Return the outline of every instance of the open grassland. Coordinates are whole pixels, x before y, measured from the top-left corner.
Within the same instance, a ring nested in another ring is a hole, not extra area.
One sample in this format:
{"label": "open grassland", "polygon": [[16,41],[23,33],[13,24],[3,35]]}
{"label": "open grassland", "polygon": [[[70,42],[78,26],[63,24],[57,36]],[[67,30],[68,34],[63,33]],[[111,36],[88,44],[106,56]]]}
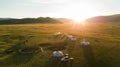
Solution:
{"label": "open grassland", "polygon": [[[51,62],[52,52],[52,47],[59,43],[65,43],[66,45],[64,49],[61,50],[65,53],[68,53],[69,51],[69,47],[72,45],[70,44],[74,45],[74,48],[70,54],[74,59],[74,63],[73,67],[90,67],[92,63],[96,65],[96,67],[120,67],[120,23],[95,23],[97,24],[90,23],[92,24],[83,24],[85,25],[77,24],[33,24],[7,25],[0,25],[0,67],[59,67],[59,63],[53,62]],[[26,47],[39,47],[43,48],[44,51],[42,53],[41,51],[37,53],[31,54],[21,54],[19,53],[19,49],[24,48]],[[65,34],[70,34],[76,37],[77,39],[78,40],[74,43],[73,44],[70,40],[66,40]],[[81,43],[83,39],[85,39],[90,42],[90,46],[88,47],[91,49],[87,49],[82,46]],[[63,34],[63,35],[59,37],[54,37],[53,35],[57,32],[62,32]],[[28,40],[27,44],[22,44],[21,42],[25,41],[23,40]],[[10,53],[6,53],[7,50],[11,50],[14,51]],[[90,57],[93,56],[91,57],[95,59],[88,58]]]}

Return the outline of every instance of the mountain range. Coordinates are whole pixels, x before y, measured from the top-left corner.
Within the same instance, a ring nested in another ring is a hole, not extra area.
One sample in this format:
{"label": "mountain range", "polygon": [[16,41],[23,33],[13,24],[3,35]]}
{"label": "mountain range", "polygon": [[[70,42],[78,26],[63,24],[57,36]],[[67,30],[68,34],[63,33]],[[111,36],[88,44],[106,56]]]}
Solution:
{"label": "mountain range", "polygon": [[[41,23],[70,23],[75,22],[71,19],[65,18],[58,18],[44,17],[40,17],[36,18],[24,18],[20,19],[14,18],[0,18],[0,24],[28,24]],[[87,22],[120,22],[120,14],[116,14],[114,15],[102,16],[98,16],[86,19]]]}
{"label": "mountain range", "polygon": [[90,18],[85,21],[90,22],[120,22],[120,14],[116,14],[114,15],[102,16],[98,16]]}

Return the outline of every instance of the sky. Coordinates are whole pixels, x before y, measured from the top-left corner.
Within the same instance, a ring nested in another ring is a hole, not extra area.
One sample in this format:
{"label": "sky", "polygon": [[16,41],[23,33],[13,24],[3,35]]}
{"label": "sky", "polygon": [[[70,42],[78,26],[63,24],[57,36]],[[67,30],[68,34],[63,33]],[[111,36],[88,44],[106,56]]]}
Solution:
{"label": "sky", "polygon": [[101,15],[105,15],[120,14],[120,0],[0,0],[0,17],[3,18],[23,18],[27,17],[32,18],[41,17],[45,17],[50,16],[48,17],[64,18],[71,18],[77,20],[84,20],[84,19],[92,17]]}

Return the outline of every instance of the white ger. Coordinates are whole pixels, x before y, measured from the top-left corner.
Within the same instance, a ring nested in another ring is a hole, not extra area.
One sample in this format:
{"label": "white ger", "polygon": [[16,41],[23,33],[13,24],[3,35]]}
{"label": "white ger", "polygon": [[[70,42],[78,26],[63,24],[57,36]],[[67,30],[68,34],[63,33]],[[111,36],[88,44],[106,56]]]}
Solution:
{"label": "white ger", "polygon": [[54,51],[53,53],[53,57],[62,57],[64,55],[62,51]]}
{"label": "white ger", "polygon": [[68,39],[73,40],[71,41],[76,41],[76,38],[72,35],[68,35],[70,34],[66,35]]}
{"label": "white ger", "polygon": [[61,35],[63,33],[60,32],[58,32],[53,35]]}
{"label": "white ger", "polygon": [[89,43],[91,42],[86,41],[82,41],[84,42],[81,42],[81,44],[86,46],[91,44]]}

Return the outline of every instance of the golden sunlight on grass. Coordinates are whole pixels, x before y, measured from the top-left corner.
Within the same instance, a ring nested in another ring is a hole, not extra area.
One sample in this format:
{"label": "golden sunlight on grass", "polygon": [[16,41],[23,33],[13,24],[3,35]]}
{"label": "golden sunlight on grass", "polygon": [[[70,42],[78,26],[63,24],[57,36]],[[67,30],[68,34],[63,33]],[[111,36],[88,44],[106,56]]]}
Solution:
{"label": "golden sunlight on grass", "polygon": [[[118,52],[120,51],[119,47],[120,47],[118,44],[120,43],[119,38],[120,37],[119,32],[119,23],[115,24],[111,23],[98,24],[100,23],[95,24],[91,23],[90,24],[86,23],[84,25],[80,23],[73,23],[69,24],[68,23],[64,24],[25,24],[15,25],[17,24],[11,25],[0,25],[0,31],[1,29],[0,36],[0,46],[1,48],[0,53],[1,51],[0,58],[0,62],[1,62],[0,66],[3,67],[17,67],[19,64],[19,67],[33,66],[38,67],[56,67],[60,65],[57,63],[56,62],[57,66],[51,64],[55,64],[52,62],[51,63],[52,52],[51,54],[53,48],[61,49],[62,52],[67,54],[72,43],[73,46],[73,42],[67,39],[67,41],[65,35],[67,34],[72,35],[77,39],[74,45],[74,49],[72,50],[71,55],[74,59],[75,57],[74,63],[75,63],[73,67],[83,67],[84,63],[85,65],[87,61],[88,60],[84,59],[88,57],[83,55],[87,52],[83,51],[84,48],[81,43],[84,39],[90,42],[90,46],[91,46],[95,56],[97,58],[99,58],[95,60],[99,63],[97,64],[99,65],[95,67],[103,67],[103,65],[99,64],[100,63],[99,60],[106,63],[105,65],[116,65],[116,61],[119,62],[120,57],[119,59],[120,54]],[[40,52],[32,54],[22,54],[17,51],[20,49],[24,49],[25,47],[29,48],[30,47],[41,47],[46,52]],[[57,32],[61,32],[63,34],[60,36],[56,37],[52,36]],[[106,57],[113,57],[113,59],[108,60],[113,63],[114,64],[112,64],[108,62]],[[24,40],[28,40],[27,44],[22,44],[23,41],[24,43]],[[13,53],[8,53],[8,49],[14,51]],[[108,28],[109,26],[113,26],[113,28]],[[67,45],[63,46],[64,43]],[[44,66],[46,65],[50,65],[51,66]],[[104,66],[106,67],[111,67],[109,66]],[[62,45],[62,46],[58,46],[58,45]],[[115,32],[117,31],[118,33]],[[90,56],[92,55],[87,55]],[[109,50],[109,54],[108,52]],[[87,67],[86,65],[85,67]],[[6,51],[3,51],[4,50]],[[88,51],[89,53],[89,50]]]}

